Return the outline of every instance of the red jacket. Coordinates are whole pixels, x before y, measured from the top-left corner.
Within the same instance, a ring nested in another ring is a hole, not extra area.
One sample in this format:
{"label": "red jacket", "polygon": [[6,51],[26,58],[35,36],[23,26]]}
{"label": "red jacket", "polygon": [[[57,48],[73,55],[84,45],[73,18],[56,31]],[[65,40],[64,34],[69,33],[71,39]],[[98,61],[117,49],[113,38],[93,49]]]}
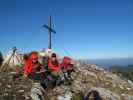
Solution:
{"label": "red jacket", "polygon": [[65,56],[63,59],[62,64],[61,62],[60,66],[65,68],[66,69],[70,69],[74,66],[71,64],[71,60],[73,60],[69,57]]}
{"label": "red jacket", "polygon": [[37,66],[37,64],[33,64],[32,60],[33,61],[34,60],[38,61],[38,54],[36,53],[32,53],[28,60],[26,62],[24,66],[24,72],[25,74],[29,74],[33,72],[34,68],[35,70]]}
{"label": "red jacket", "polygon": [[28,59],[24,66],[24,73],[26,74],[30,74],[31,73],[33,68],[32,62],[33,61],[29,59],[29,61]]}
{"label": "red jacket", "polygon": [[53,71],[59,71],[60,69],[59,63],[58,65],[56,65],[52,64],[52,61],[50,60],[48,60],[48,67]]}

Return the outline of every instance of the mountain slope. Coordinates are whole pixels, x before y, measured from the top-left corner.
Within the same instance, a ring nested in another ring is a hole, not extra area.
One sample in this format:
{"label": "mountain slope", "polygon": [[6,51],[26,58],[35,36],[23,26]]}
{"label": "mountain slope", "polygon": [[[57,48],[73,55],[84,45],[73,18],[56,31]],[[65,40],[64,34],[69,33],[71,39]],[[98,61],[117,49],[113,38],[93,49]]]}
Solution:
{"label": "mountain slope", "polygon": [[[84,64],[76,63],[75,66],[75,72],[72,73],[72,76],[73,80],[71,85],[63,85],[58,86],[53,89],[46,91],[46,94],[49,99],[47,100],[82,100],[83,95],[87,95],[90,91],[97,91],[103,100],[133,100],[133,84],[131,81],[127,80],[125,80],[114,74],[110,72],[98,67],[99,66],[88,64]],[[0,73],[0,85],[1,89],[0,94],[0,100],[31,100],[30,95],[30,91],[32,84],[32,83],[30,80],[24,81],[21,75],[19,78],[15,78],[13,77],[18,76],[16,72],[16,74],[14,74],[10,72],[9,74],[4,74]]]}

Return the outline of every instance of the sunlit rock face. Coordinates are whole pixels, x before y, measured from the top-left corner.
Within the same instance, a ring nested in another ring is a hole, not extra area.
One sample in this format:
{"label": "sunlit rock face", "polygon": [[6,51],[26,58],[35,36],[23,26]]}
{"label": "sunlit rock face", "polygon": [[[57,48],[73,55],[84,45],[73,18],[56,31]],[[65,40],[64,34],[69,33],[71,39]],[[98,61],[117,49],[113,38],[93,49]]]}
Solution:
{"label": "sunlit rock face", "polygon": [[[98,67],[99,66],[88,64],[82,64],[78,63],[77,66],[75,63],[75,70],[72,74],[72,78],[73,80],[71,83],[71,85],[67,85],[61,84],[61,85],[49,90],[46,90],[44,94],[44,100],[50,99],[51,100],[82,100],[82,98],[92,91],[96,91],[98,92],[100,97],[104,100],[133,100],[133,85],[132,81],[123,79],[118,76],[117,75]],[[0,73],[0,100],[32,100],[31,97],[31,91],[33,87],[34,89],[33,83],[31,80],[25,79],[23,77],[20,73],[12,72],[8,72],[10,73]],[[93,98],[93,96],[91,96],[87,98]]]}

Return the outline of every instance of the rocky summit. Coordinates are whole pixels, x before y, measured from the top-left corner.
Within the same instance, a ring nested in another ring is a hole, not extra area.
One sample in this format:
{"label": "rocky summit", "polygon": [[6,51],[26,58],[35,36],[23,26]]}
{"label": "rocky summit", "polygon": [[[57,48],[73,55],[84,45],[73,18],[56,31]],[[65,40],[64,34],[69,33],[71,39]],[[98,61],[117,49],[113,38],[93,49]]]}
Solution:
{"label": "rocky summit", "polygon": [[[133,100],[133,85],[132,81],[124,79],[124,78],[117,76],[117,75],[98,67],[98,66],[90,64],[83,64],[77,63],[79,64],[75,64],[75,70],[72,74],[72,80],[71,84],[67,85],[62,84],[59,86],[54,87],[56,88],[50,89],[45,91],[44,96],[46,100],[81,100],[86,96],[92,91],[96,91],[101,98],[101,99],[98,100]],[[1,71],[0,76],[0,100],[32,100],[30,96],[31,93],[30,93],[32,86],[32,81],[27,79],[24,79],[23,75],[20,73],[14,72],[2,73]],[[91,94],[89,97],[88,95],[88,100],[93,100]]]}

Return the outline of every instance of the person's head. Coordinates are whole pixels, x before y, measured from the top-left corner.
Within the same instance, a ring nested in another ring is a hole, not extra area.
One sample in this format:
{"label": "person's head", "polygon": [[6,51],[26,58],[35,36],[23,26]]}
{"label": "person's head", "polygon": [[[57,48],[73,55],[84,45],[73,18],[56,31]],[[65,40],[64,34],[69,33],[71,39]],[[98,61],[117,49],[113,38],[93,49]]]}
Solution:
{"label": "person's head", "polygon": [[29,57],[27,54],[24,54],[23,57],[23,64],[24,64],[28,61]]}
{"label": "person's head", "polygon": [[71,60],[73,60],[69,57],[65,56],[63,59],[63,63],[67,64],[71,64]]}
{"label": "person's head", "polygon": [[52,53],[51,58],[52,62],[53,61],[57,60],[56,55],[55,53]]}
{"label": "person's head", "polygon": [[27,59],[29,58],[27,54],[24,54],[23,59],[25,61],[29,60]]}
{"label": "person's head", "polygon": [[31,59],[35,60],[38,59],[38,53],[36,52],[32,52],[29,54]]}
{"label": "person's head", "polygon": [[30,58],[32,61],[32,63],[37,63],[38,61],[38,53],[36,52],[31,52],[30,57]]}

